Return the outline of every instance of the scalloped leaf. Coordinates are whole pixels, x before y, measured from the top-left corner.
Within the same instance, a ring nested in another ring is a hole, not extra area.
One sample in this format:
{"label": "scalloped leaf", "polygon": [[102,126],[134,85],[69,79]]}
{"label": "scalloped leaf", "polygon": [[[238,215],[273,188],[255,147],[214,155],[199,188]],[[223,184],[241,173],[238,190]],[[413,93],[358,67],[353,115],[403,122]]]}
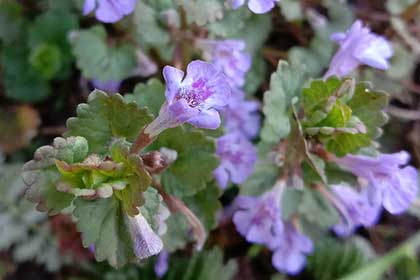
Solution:
{"label": "scalloped leaf", "polygon": [[159,135],[157,139],[150,147],[151,150],[158,150],[163,147],[177,151],[177,159],[161,176],[161,181],[163,186],[168,193],[178,197],[191,196],[206,188],[206,183],[210,181],[213,177],[212,171],[218,166],[219,161],[215,154],[215,141],[212,137],[207,137],[202,131],[192,128],[188,130],[181,126],[173,129],[169,129]]}
{"label": "scalloped leaf", "polygon": [[214,22],[223,18],[224,14],[224,4],[223,0],[174,0],[178,5],[182,6],[186,13],[187,17],[189,23],[195,23],[198,25],[203,25],[209,22]]}
{"label": "scalloped leaf", "polygon": [[91,245],[94,245],[95,253],[95,257],[97,261],[102,261],[107,260],[112,267],[121,267],[128,263],[131,259],[134,259],[133,244],[131,237],[129,221],[123,210],[121,203],[113,197],[106,199],[101,199],[90,201],[78,198],[74,201],[75,209],[73,213],[78,220],[77,225],[78,230],[82,233],[82,238],[83,246],[87,248]]}
{"label": "scalloped leaf", "polygon": [[289,117],[288,109],[292,98],[299,95],[305,78],[304,76],[304,72],[300,67],[290,66],[286,61],[279,61],[277,70],[271,75],[270,84],[270,90],[264,94],[264,101],[263,112],[265,116],[265,119],[261,133],[261,137],[263,141],[271,143],[277,143],[282,139],[286,138],[290,131],[291,127]]}
{"label": "scalloped leaf", "polygon": [[105,28],[101,25],[97,25],[86,30],[75,31],[71,34],[70,39],[73,53],[76,58],[77,67],[82,71],[83,76],[90,79],[98,79],[102,81],[116,81],[124,79],[130,76],[136,66],[136,59],[135,50],[133,46],[127,44],[111,47],[107,45],[107,36]]}
{"label": "scalloped leaf", "polygon": [[61,160],[70,163],[75,163],[81,161],[87,156],[88,148],[87,140],[82,137],[70,137],[66,139],[58,137],[54,139],[53,146],[45,146],[38,148],[34,155],[34,159],[26,163],[23,168],[22,178],[27,186],[25,197],[30,201],[38,204],[37,209],[41,211],[47,211],[51,214],[57,214],[63,209],[71,205],[74,195],[67,193],[58,191],[56,187],[57,182],[61,176],[55,165],[55,160]]}
{"label": "scalloped leaf", "polygon": [[152,121],[152,117],[145,108],[140,108],[133,102],[125,102],[122,96],[118,94],[110,96],[100,90],[95,90],[89,96],[87,104],[80,104],[77,108],[77,117],[67,119],[67,126],[69,130],[64,136],[82,136],[88,140],[89,144],[89,152],[103,155],[108,152],[112,141],[117,138],[122,138],[128,141],[133,141],[139,132],[144,126]]}
{"label": "scalloped leaf", "polygon": [[157,116],[161,107],[165,100],[165,87],[160,80],[153,78],[147,81],[147,83],[141,83],[136,85],[132,94],[128,94],[124,95],[124,99],[130,102],[133,101],[137,103],[141,107],[147,107],[153,115]]}

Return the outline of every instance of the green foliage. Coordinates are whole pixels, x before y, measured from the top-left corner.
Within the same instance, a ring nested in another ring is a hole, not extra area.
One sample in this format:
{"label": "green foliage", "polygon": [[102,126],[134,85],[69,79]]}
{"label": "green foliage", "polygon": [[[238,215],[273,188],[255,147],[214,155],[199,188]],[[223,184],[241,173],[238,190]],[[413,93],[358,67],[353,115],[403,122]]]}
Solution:
{"label": "green foliage", "polygon": [[15,46],[8,46],[4,47],[1,53],[1,62],[3,69],[3,80],[5,88],[5,94],[6,96],[15,100],[27,102],[37,102],[42,100],[50,94],[50,89],[47,81],[32,67],[30,65],[27,59],[29,55],[29,51],[24,44],[19,43]]}
{"label": "green foliage", "polygon": [[209,22],[214,22],[219,19],[223,18],[224,12],[224,2],[221,0],[175,0],[176,3],[181,6],[185,10],[187,17],[189,23],[195,23],[199,25],[203,25]]}
{"label": "green foliage", "polygon": [[37,72],[41,74],[42,77],[46,79],[50,79],[60,70],[61,66],[61,54],[59,50],[56,46],[47,44],[42,44],[32,51],[29,60],[31,65]]}
{"label": "green foliage", "polygon": [[82,234],[82,239],[84,248],[94,244],[95,248],[95,257],[97,261],[107,260],[113,267],[121,267],[134,258],[130,228],[127,215],[124,214],[123,209],[119,201],[113,197],[110,198],[88,201],[81,198],[77,198],[74,203],[75,207],[74,216],[78,219],[77,224],[78,229]]}
{"label": "green foliage", "polygon": [[215,155],[215,143],[214,139],[206,136],[202,131],[195,129],[186,130],[183,126],[167,130],[159,135],[156,141],[151,145],[150,149],[168,148],[177,152],[177,159],[161,176],[161,182],[167,192],[178,197],[191,196],[206,188],[206,183],[210,181],[213,177],[212,171],[218,166],[219,161]]}
{"label": "green foliage", "polygon": [[262,194],[272,188],[279,174],[279,168],[272,163],[269,159],[260,157],[256,164],[254,173],[241,185],[240,191],[241,195],[258,196]]}
{"label": "green foliage", "polygon": [[76,58],[76,62],[84,77],[92,79],[97,79],[103,81],[115,81],[124,79],[130,76],[136,66],[136,61],[135,50],[133,46],[128,44],[122,44],[110,47],[107,43],[107,36],[105,28],[102,26],[98,25],[85,30],[79,31],[75,31],[70,35],[73,54]]}
{"label": "green foliage", "polygon": [[185,198],[185,202],[188,207],[193,211],[204,225],[207,230],[209,231],[213,229],[217,226],[217,221],[216,216],[218,211],[223,207],[218,199],[221,194],[220,188],[216,184],[215,182],[211,182],[204,190],[198,192],[193,196]]}
{"label": "green foliage", "polygon": [[303,10],[301,4],[301,2],[297,0],[282,0],[279,4],[283,16],[285,17],[287,21],[291,21],[302,20],[303,18]]}
{"label": "green foliage", "polygon": [[143,126],[151,122],[152,118],[146,109],[139,108],[134,102],[125,102],[121,95],[107,96],[104,92],[96,90],[88,96],[88,104],[80,104],[77,109],[77,117],[68,119],[67,124],[69,131],[64,135],[69,136],[82,136],[88,140],[90,153],[106,154],[109,150],[112,141],[116,138],[121,138],[129,141],[133,141]]}
{"label": "green foliage", "polygon": [[62,266],[63,259],[59,254],[58,244],[50,228],[47,216],[35,210],[32,203],[22,198],[25,191],[25,185],[20,177],[20,173],[22,168],[21,164],[15,164],[11,165],[1,164],[0,167],[0,251],[11,250],[12,256],[16,262],[35,261],[46,266],[49,271],[56,271]]}
{"label": "green foliage", "polygon": [[23,179],[28,188],[25,194],[26,198],[31,201],[38,204],[37,209],[41,211],[47,211],[52,214],[57,214],[66,207],[70,206],[74,196],[68,193],[58,191],[56,187],[56,181],[60,178],[60,174],[55,165],[55,160],[62,160],[71,163],[81,161],[87,154],[87,140],[81,137],[71,137],[66,139],[62,138],[56,138],[52,146],[45,146],[41,147],[35,152],[34,159],[26,163],[23,168]]}
{"label": "green foliage", "polygon": [[307,222],[320,228],[327,229],[339,221],[339,215],[333,206],[324,198],[320,192],[307,188],[301,189],[286,188],[283,195],[282,202],[282,214],[284,218],[290,218],[292,214],[297,214]]}
{"label": "green foliage", "polygon": [[381,127],[387,122],[387,117],[383,110],[388,102],[388,96],[386,93],[372,90],[369,84],[364,83],[360,83],[354,86],[354,80],[340,80],[334,77],[326,81],[316,80],[311,83],[310,87],[303,90],[302,99],[302,104],[305,115],[303,122],[305,132],[311,136],[317,136],[319,140],[325,143],[327,150],[334,153],[339,156],[343,156],[348,153],[355,153],[361,148],[370,146],[374,140],[381,135]]}
{"label": "green foliage", "polygon": [[289,133],[291,128],[289,120],[289,108],[292,97],[299,96],[304,78],[304,73],[299,67],[291,66],[286,61],[280,61],[276,72],[271,75],[270,84],[270,90],[264,94],[264,103],[263,112],[265,116],[264,124],[261,133],[262,140],[269,143],[276,143],[280,140],[286,138]]}
{"label": "green foliage", "polygon": [[403,12],[417,1],[413,0],[387,0],[386,3],[386,7],[389,13],[395,15],[401,14]]}
{"label": "green foliage", "polygon": [[147,107],[153,115],[157,116],[161,107],[165,100],[165,87],[162,82],[156,79],[152,78],[153,79],[149,79],[147,83],[143,83],[137,84],[132,94],[124,96],[125,100],[130,102],[133,101],[137,103],[141,107]]}
{"label": "green foliage", "polygon": [[30,57],[31,64],[45,79],[58,78],[66,78],[70,74],[73,57],[71,53],[71,47],[68,41],[68,36],[71,30],[78,28],[78,23],[77,16],[64,11],[54,10],[56,11],[49,11],[37,17],[29,28],[29,32],[28,45],[31,50]]}
{"label": "green foliage", "polygon": [[358,248],[351,240],[343,241],[345,240],[335,240],[331,238],[328,238],[316,243],[314,253],[308,257],[307,271],[314,279],[331,280],[338,279],[362,267],[367,260],[366,256]]}
{"label": "green foliage", "polygon": [[9,44],[13,42],[21,36],[22,30],[24,24],[24,20],[22,16],[22,9],[21,5],[17,2],[12,0],[5,0],[0,3],[0,40],[5,43]]}
{"label": "green foliage", "polygon": [[223,262],[223,253],[219,248],[215,247],[210,251],[206,251],[193,255],[191,258],[182,260],[177,260],[171,263],[170,269],[164,279],[167,280],[194,280],[198,279],[203,280],[214,280],[212,279],[228,280],[233,279],[237,271],[237,264],[232,260],[225,264]]}

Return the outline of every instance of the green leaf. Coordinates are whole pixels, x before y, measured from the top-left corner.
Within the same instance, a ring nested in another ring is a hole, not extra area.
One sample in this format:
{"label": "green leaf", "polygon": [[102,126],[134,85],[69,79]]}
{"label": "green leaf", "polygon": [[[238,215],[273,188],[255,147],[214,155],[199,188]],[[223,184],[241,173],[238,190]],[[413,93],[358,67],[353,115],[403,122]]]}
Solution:
{"label": "green leaf", "polygon": [[287,21],[291,21],[302,20],[303,18],[303,10],[300,1],[296,0],[283,0],[279,2],[279,5],[281,9],[282,14],[286,19]]}
{"label": "green leaf", "polygon": [[223,261],[223,253],[218,247],[214,247],[211,251],[204,251],[193,256],[183,262],[179,261],[170,266],[168,273],[164,279],[171,280],[210,280],[218,279],[221,280],[232,280],[237,271],[237,265],[235,261],[231,260],[225,265]]}
{"label": "green leaf", "polygon": [[163,25],[160,21],[160,13],[159,9],[155,3],[147,3],[147,1],[139,1],[136,7],[133,18],[139,43],[154,46],[158,45],[161,46],[168,45],[170,41],[170,35],[167,29]]}
{"label": "green leaf", "polygon": [[222,37],[224,38],[228,38],[235,34],[237,34],[244,28],[246,28],[246,20],[250,17],[251,13],[246,9],[239,9],[237,10],[233,10],[227,11],[222,19],[208,24],[206,26],[209,32],[214,36]]}
{"label": "green leaf", "polygon": [[241,195],[258,196],[271,189],[274,185],[278,177],[279,173],[279,167],[275,166],[269,159],[260,157],[256,164],[254,173],[241,185],[240,190]]}
{"label": "green leaf", "polygon": [[71,163],[84,159],[87,155],[87,140],[81,137],[70,137],[66,139],[62,138],[55,138],[52,146],[45,146],[41,147],[35,152],[34,159],[26,163],[23,168],[23,179],[28,188],[25,194],[26,198],[34,203],[38,203],[37,208],[42,211],[49,211],[50,214],[57,214],[62,210],[70,206],[74,196],[65,192],[59,192],[56,188],[56,184],[61,176],[55,165],[55,160],[67,161]]}
{"label": "green leaf", "polygon": [[367,261],[367,257],[350,240],[344,241],[342,240],[338,241],[331,238],[327,238],[319,242],[317,242],[313,254],[308,257],[307,271],[312,275],[314,279],[331,280],[338,279],[360,268]]}
{"label": "green leaf", "polygon": [[315,224],[322,228],[327,228],[339,222],[339,216],[337,212],[330,202],[325,199],[320,192],[304,187],[300,205],[299,203],[298,212],[309,222]]}
{"label": "green leaf", "polygon": [[124,95],[125,100],[130,102],[133,101],[137,103],[141,107],[147,107],[152,114],[157,116],[161,107],[165,100],[165,87],[160,80],[154,78],[147,80],[147,83],[143,83],[137,84],[134,89],[133,94],[128,94]]}
{"label": "green leaf", "polygon": [[130,76],[136,66],[135,48],[131,45],[123,44],[111,47],[107,43],[107,36],[105,28],[102,26],[97,25],[89,29],[80,31],[76,31],[71,34],[71,40],[72,50],[75,57],[78,68],[82,71],[83,76],[90,79],[97,79],[103,81],[113,81],[122,80]]}
{"label": "green leaf", "polygon": [[186,13],[188,22],[191,23],[195,23],[198,25],[203,25],[209,22],[215,22],[215,21],[223,18],[224,12],[224,2],[221,0],[174,0],[178,5],[182,6]]}
{"label": "green leaf", "polygon": [[361,148],[370,146],[374,140],[380,136],[382,132],[381,127],[387,122],[387,116],[383,111],[388,102],[388,97],[386,93],[372,90],[369,84],[364,83],[360,83],[353,87],[351,80],[342,80],[332,77],[326,81],[318,80],[313,81],[309,87],[303,90],[303,98],[302,102],[305,115],[303,122],[305,128],[305,132],[311,136],[317,136],[320,141],[326,144],[327,150],[334,153],[340,157],[348,153],[355,153]]}
{"label": "green leaf", "polygon": [[25,31],[24,27],[25,21],[23,17],[22,18],[23,10],[21,4],[15,1],[11,0],[5,0],[0,3],[0,40],[7,44],[9,44],[15,41],[22,35],[22,31]]}
{"label": "green leaf", "polygon": [[262,56],[256,54],[253,58],[253,62],[251,68],[247,74],[246,77],[246,81],[244,86],[244,90],[248,96],[251,96],[255,94],[255,93],[260,87],[264,81],[267,71],[267,66],[265,61]]}
{"label": "green leaf", "polygon": [[277,71],[271,75],[270,84],[270,90],[264,94],[264,101],[263,112],[265,116],[265,119],[261,133],[262,140],[271,143],[277,143],[282,139],[286,138],[289,133],[291,128],[290,126],[288,108],[292,98],[299,95],[304,81],[303,71],[299,67],[291,66],[286,61],[279,61]]}
{"label": "green leaf", "polygon": [[418,231],[416,234],[399,246],[384,256],[366,264],[359,269],[339,279],[342,280],[361,280],[368,279],[377,280],[382,279],[386,272],[397,263],[405,258],[415,258],[418,251],[420,247],[420,234]]}
{"label": "green leaf", "polygon": [[297,213],[303,198],[303,191],[299,189],[293,188],[286,188],[283,193],[282,195],[281,206],[281,210],[282,218],[286,220],[290,218],[293,214]]}
{"label": "green leaf", "polygon": [[116,138],[122,138],[128,141],[133,141],[143,126],[151,122],[152,117],[146,109],[139,108],[134,102],[125,102],[121,95],[107,96],[104,92],[96,90],[89,95],[88,103],[78,105],[77,110],[77,116],[67,120],[67,126],[70,130],[64,135],[69,136],[82,136],[88,140],[90,153],[105,154],[109,151],[109,147],[112,141]]}
{"label": "green leaf", "polygon": [[[71,52],[71,47],[68,38],[70,31],[78,28],[78,20],[77,16],[65,11],[55,10],[51,10],[38,16],[34,21],[29,28],[29,36],[27,44],[31,50],[31,57],[35,57],[40,55],[40,52],[43,53],[43,58],[42,63],[32,63],[33,67],[41,73],[45,79],[58,78],[67,78],[71,71],[72,64],[74,59]],[[52,54],[51,48],[55,48],[56,54]],[[42,65],[48,69],[41,70]],[[47,52],[46,46],[48,46],[50,50]],[[61,57],[58,61],[57,57]],[[55,59],[52,58],[54,55]]]}
{"label": "green leaf", "polygon": [[32,67],[39,73],[40,73],[43,78],[47,79],[51,79],[60,69],[62,65],[61,58],[62,60],[60,50],[56,46],[47,44],[41,44],[34,49],[31,54],[29,60]]}
{"label": "green leaf", "polygon": [[193,196],[185,198],[185,202],[188,207],[194,212],[203,224],[207,231],[214,229],[217,225],[216,213],[223,207],[218,199],[221,194],[220,188],[215,184],[217,183],[213,182],[208,184],[208,185],[204,190],[200,191]]}
{"label": "green leaf", "polygon": [[219,162],[215,154],[215,142],[213,138],[205,136],[203,132],[193,128],[187,131],[184,127],[178,127],[167,130],[159,135],[157,139],[150,147],[151,150],[158,150],[163,147],[168,148],[177,152],[177,160],[161,175],[162,185],[168,193],[178,197],[191,196],[206,188],[206,183],[210,181],[213,177],[212,171],[218,166]]}
{"label": "green leaf", "polygon": [[159,221],[160,221],[159,217],[158,217],[163,206],[163,200],[161,196],[156,189],[152,188],[148,188],[143,194],[144,199],[145,203],[140,209],[140,211],[143,216],[148,222],[153,230],[156,232],[160,231],[159,230]]}
{"label": "green leaf", "polygon": [[23,43],[19,43],[19,44],[3,48],[1,54],[1,62],[3,70],[3,81],[5,88],[5,95],[8,97],[18,101],[29,102],[37,102],[46,98],[50,93],[50,88],[48,82],[37,72],[30,66],[28,59],[29,51]]}
{"label": "green leaf", "polygon": [[416,2],[416,0],[387,0],[386,3],[386,8],[389,13],[393,15],[399,15]]}
{"label": "green leaf", "polygon": [[112,197],[107,199],[100,199],[92,201],[85,200],[81,198],[77,198],[74,203],[75,206],[74,215],[77,219],[77,228],[82,234],[82,239],[84,247],[95,246],[95,257],[97,261],[107,260],[112,266],[118,268],[123,266],[134,258],[133,247],[128,219],[124,213],[122,207],[116,198]]}
{"label": "green leaf", "polygon": [[167,227],[167,231],[163,238],[164,248],[170,252],[173,252],[179,249],[183,249],[189,241],[193,241],[193,238],[188,233],[190,229],[188,221],[184,214],[180,213],[181,212],[176,212],[171,215],[166,222]]}

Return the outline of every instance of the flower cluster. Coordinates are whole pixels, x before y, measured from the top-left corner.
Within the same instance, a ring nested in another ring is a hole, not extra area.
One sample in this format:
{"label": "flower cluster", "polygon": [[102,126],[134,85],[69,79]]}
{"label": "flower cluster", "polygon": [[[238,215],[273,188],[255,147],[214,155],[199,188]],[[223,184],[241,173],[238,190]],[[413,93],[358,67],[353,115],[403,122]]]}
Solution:
{"label": "flower cluster", "polygon": [[313,251],[313,243],[309,238],[298,230],[292,221],[286,221],[281,218],[281,200],[284,187],[284,182],[279,182],[272,190],[265,193],[259,197],[239,196],[236,201],[236,205],[238,209],[233,216],[233,221],[239,233],[245,237],[247,241],[265,245],[274,251],[272,261],[274,267],[279,270],[291,274],[296,274],[300,272],[306,263],[306,255]]}
{"label": "flower cluster", "polygon": [[357,20],[346,33],[335,33],[331,36],[331,40],[340,44],[340,48],[334,56],[330,64],[330,67],[324,76],[324,79],[334,75],[342,77],[347,75],[361,64],[365,64],[378,69],[385,70],[389,67],[388,59],[393,55],[393,51],[389,42],[383,37],[376,34],[372,33],[368,27],[364,27],[361,21]]}

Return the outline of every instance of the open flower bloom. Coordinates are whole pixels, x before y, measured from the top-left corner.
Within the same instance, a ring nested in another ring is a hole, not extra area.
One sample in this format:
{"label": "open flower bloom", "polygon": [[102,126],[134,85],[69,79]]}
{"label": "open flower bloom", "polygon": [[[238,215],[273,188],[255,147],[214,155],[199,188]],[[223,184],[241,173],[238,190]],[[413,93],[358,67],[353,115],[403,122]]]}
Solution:
{"label": "open flower bloom", "polygon": [[358,19],[346,33],[334,33],[330,39],[340,44],[339,49],[332,59],[329,70],[327,72],[324,77],[325,78],[335,75],[339,77],[345,76],[355,69],[361,64],[364,64],[378,69],[385,70],[389,68],[388,60],[393,54],[392,48],[389,42],[383,37],[376,34],[372,33],[368,27],[364,27],[361,21]]}
{"label": "open flower bloom", "polygon": [[156,136],[165,129],[177,126],[187,122],[197,127],[209,129],[217,129],[221,123],[220,114],[216,111],[227,105],[231,94],[231,89],[223,72],[213,65],[203,61],[196,60],[191,62],[188,66],[186,75],[184,78],[184,72],[176,68],[167,65],[163,70],[163,75],[166,82],[166,101],[162,106],[160,110],[159,115],[154,121],[145,128],[145,132],[152,137]]}
{"label": "open flower bloom", "polygon": [[235,89],[233,93],[229,103],[222,112],[224,123],[225,128],[230,132],[239,131],[245,135],[248,139],[252,139],[256,137],[260,129],[260,116],[258,112],[260,105],[259,101],[253,100],[245,100],[244,94],[241,90]]}
{"label": "open flower bloom", "polygon": [[257,157],[257,153],[255,148],[250,141],[239,132],[232,132],[217,139],[217,148],[216,153],[220,160],[220,166],[213,172],[220,187],[225,188],[227,186],[229,179],[234,183],[238,184],[242,183],[253,173]]}
{"label": "open flower bloom", "polygon": [[235,201],[235,204],[238,208],[233,216],[233,221],[239,233],[249,242],[265,245],[272,249],[278,246],[281,237],[280,236],[283,230],[284,224],[281,217],[281,211],[280,206],[281,194],[284,186],[280,185],[258,197],[246,196],[238,196]]}
{"label": "open flower bloom", "polygon": [[398,214],[406,210],[416,198],[418,189],[418,172],[413,166],[406,166],[410,157],[406,151],[392,154],[382,154],[377,157],[371,157],[360,155],[348,155],[344,157],[335,159],[335,162],[341,167],[348,170],[357,176],[365,179],[369,182],[368,193],[369,202],[373,205],[382,204],[386,210],[393,214]]}
{"label": "open flower bloom", "polygon": [[[257,14],[260,14],[265,13],[269,11],[274,8],[275,4],[280,0],[248,0],[248,8],[253,12]],[[240,7],[245,4],[246,0],[229,0],[230,3],[233,9],[236,9]]]}
{"label": "open flower bloom", "polygon": [[247,241],[268,246],[274,253],[272,259],[273,266],[278,270],[290,274],[297,274],[302,270],[306,263],[306,255],[313,251],[313,243],[307,236],[298,231],[292,223],[288,221],[283,221],[281,215],[281,198],[284,187],[284,183],[278,182],[271,191],[265,193],[259,197],[239,196],[235,202],[237,210],[233,216],[233,221],[239,233],[245,237]]}
{"label": "open flower bloom", "polygon": [[278,270],[292,275],[296,275],[303,269],[306,264],[306,255],[311,253],[313,250],[313,244],[311,239],[297,230],[293,224],[289,222],[285,223],[281,234],[279,235],[278,244],[275,249],[272,258],[272,262],[274,267]]}
{"label": "open flower bloom", "polygon": [[131,14],[134,10],[136,6],[137,0],[85,0],[85,2],[83,10],[83,14],[86,15],[90,13],[96,9],[95,15],[98,20],[107,23],[112,23],[116,22],[120,20],[125,16]]}
{"label": "open flower bloom", "polygon": [[372,205],[368,199],[366,190],[359,193],[357,190],[350,186],[342,184],[343,185],[336,185],[330,186],[342,207],[338,209],[341,215],[341,219],[340,223],[334,226],[333,229],[336,234],[343,237],[350,236],[358,226],[362,226],[369,227],[375,225],[378,219],[381,209],[381,205]]}
{"label": "open flower bloom", "polygon": [[196,42],[197,46],[203,50],[203,57],[208,61],[212,63],[226,74],[232,86],[240,87],[244,85],[245,81],[245,77],[251,66],[251,57],[245,50],[246,45],[244,41],[240,40],[207,40],[201,39]]}

